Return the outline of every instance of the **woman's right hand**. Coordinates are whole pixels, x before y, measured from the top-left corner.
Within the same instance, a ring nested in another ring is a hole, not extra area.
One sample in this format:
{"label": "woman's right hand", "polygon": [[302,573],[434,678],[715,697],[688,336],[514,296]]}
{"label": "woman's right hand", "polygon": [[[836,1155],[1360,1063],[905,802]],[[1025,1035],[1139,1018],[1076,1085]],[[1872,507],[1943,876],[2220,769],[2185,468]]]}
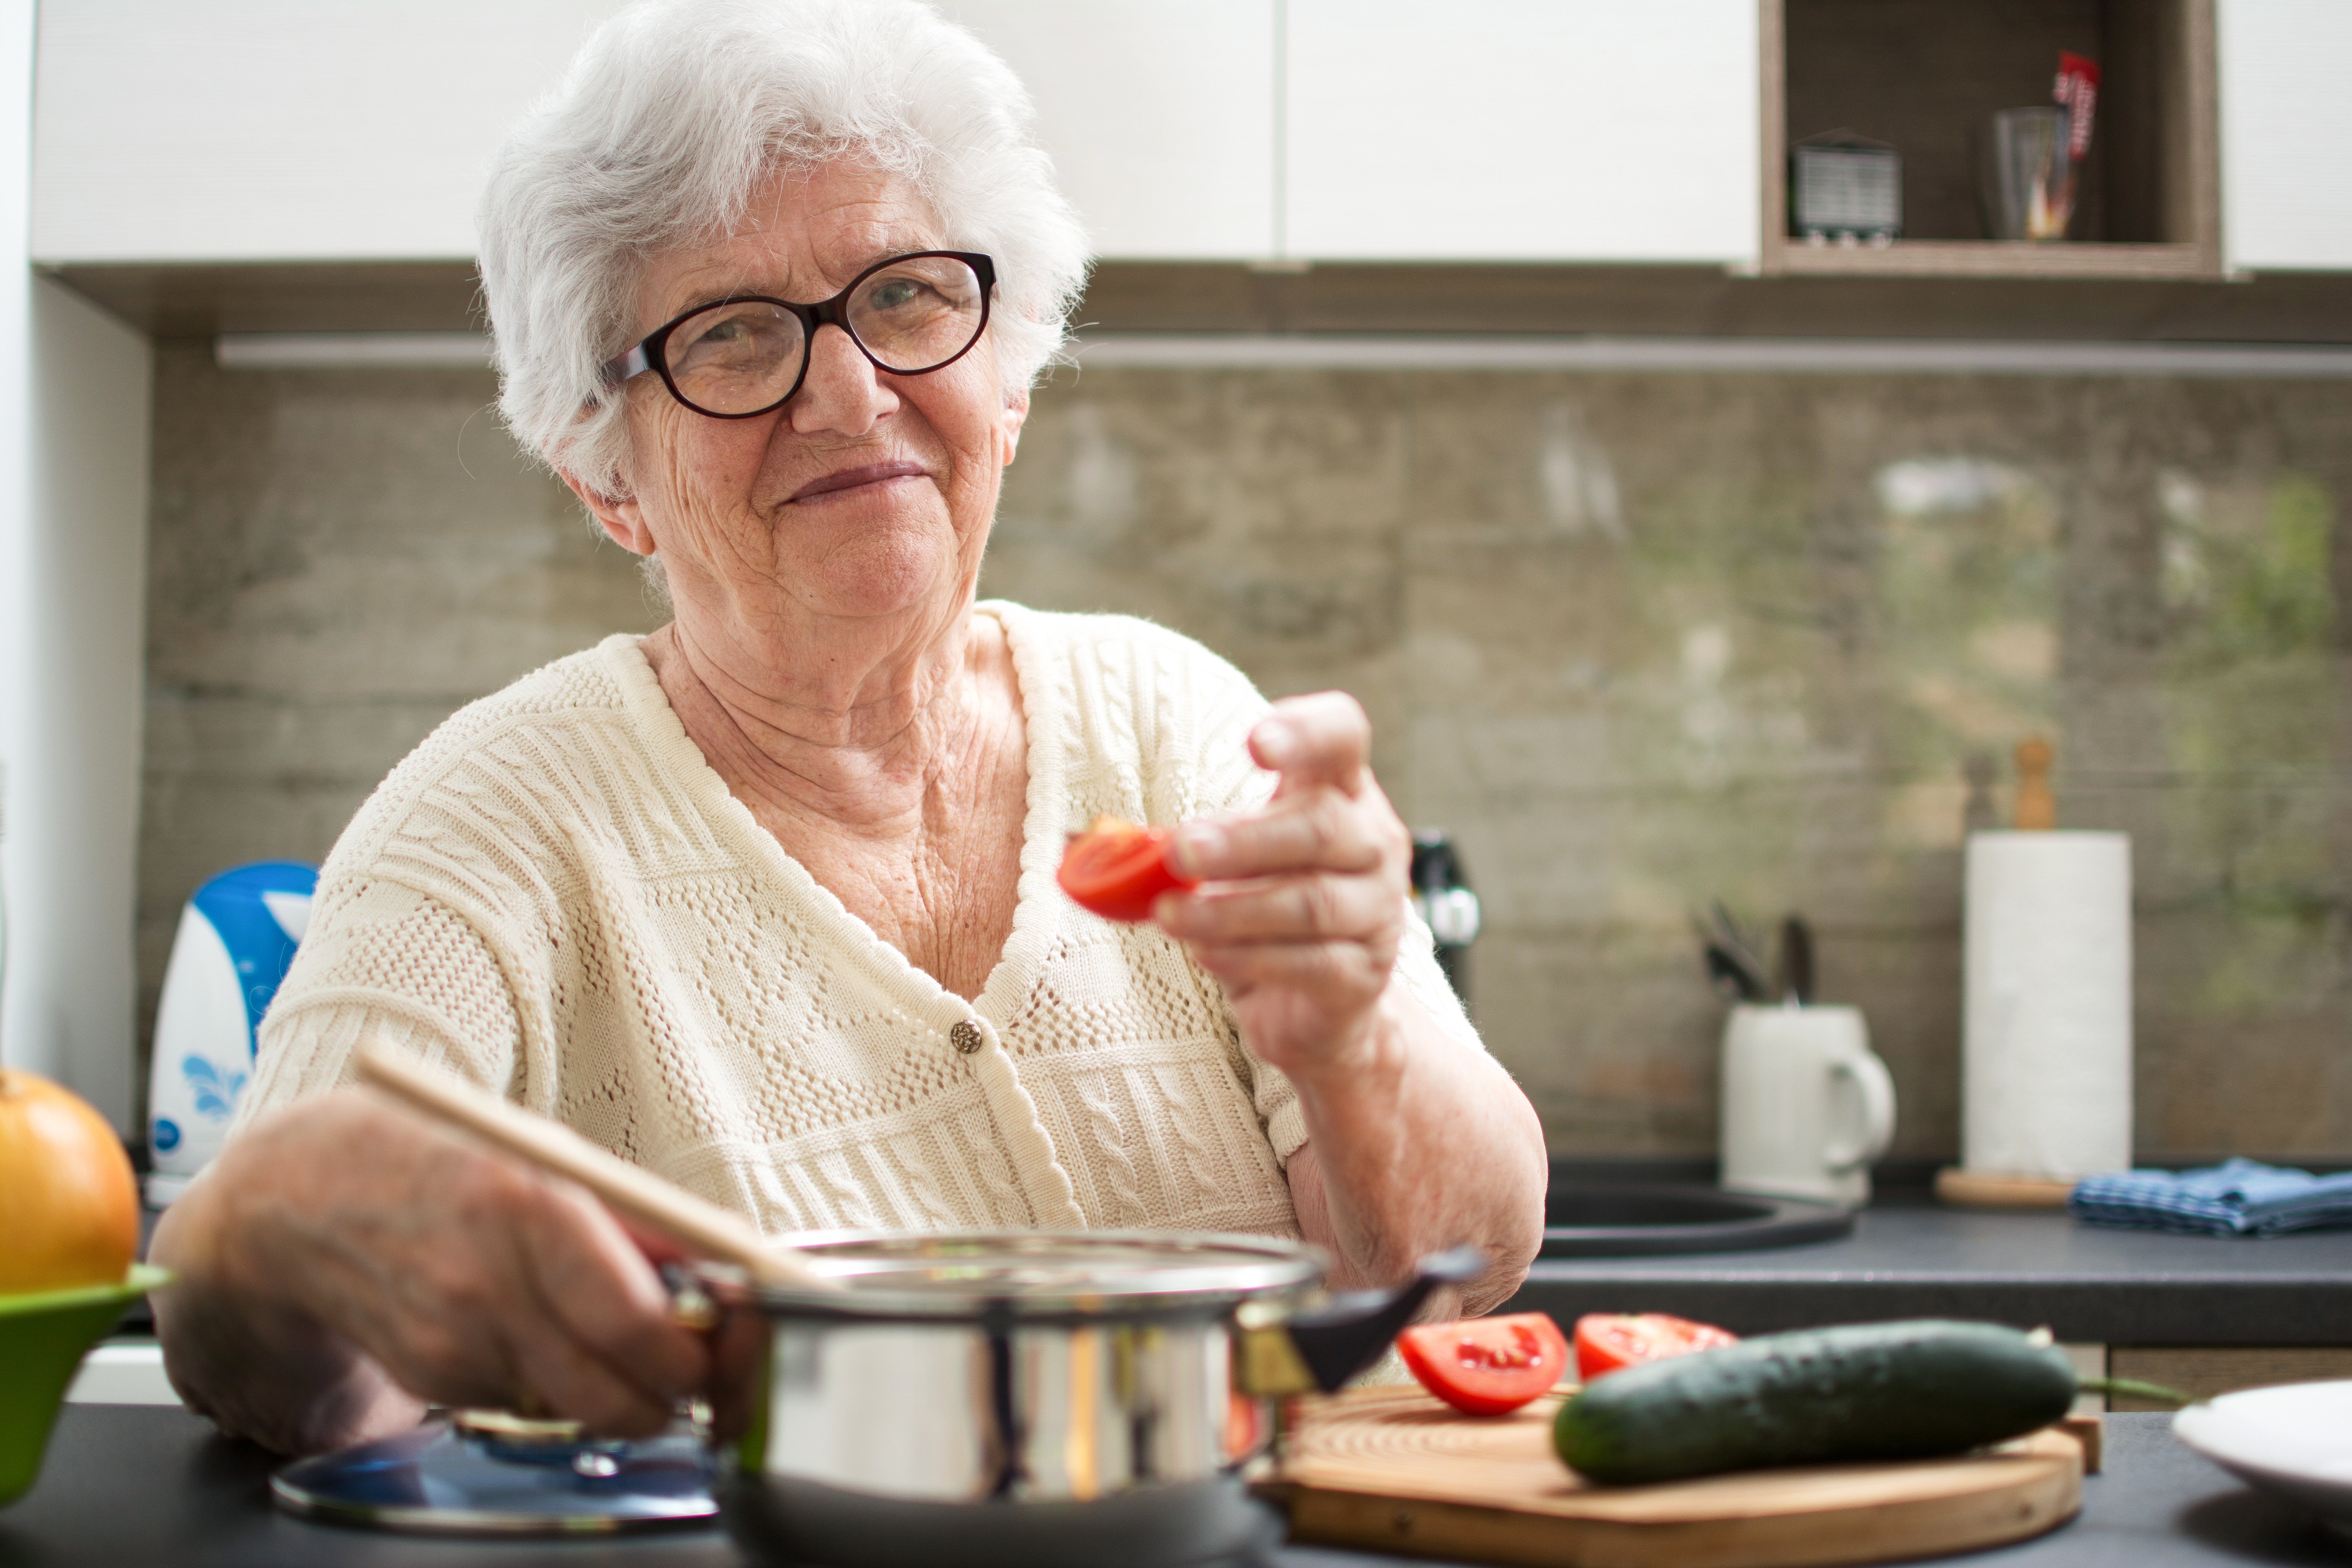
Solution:
{"label": "woman's right hand", "polygon": [[650,1436],[670,1421],[677,1400],[705,1386],[710,1360],[704,1338],[673,1321],[661,1281],[638,1240],[586,1192],[452,1134],[363,1089],[343,1089],[271,1113],[243,1132],[160,1224],[150,1255],[180,1277],[154,1303],[170,1375],[192,1405],[229,1430],[282,1452],[309,1452],[384,1435],[414,1424],[425,1403],[511,1408],[578,1419],[605,1436]]}

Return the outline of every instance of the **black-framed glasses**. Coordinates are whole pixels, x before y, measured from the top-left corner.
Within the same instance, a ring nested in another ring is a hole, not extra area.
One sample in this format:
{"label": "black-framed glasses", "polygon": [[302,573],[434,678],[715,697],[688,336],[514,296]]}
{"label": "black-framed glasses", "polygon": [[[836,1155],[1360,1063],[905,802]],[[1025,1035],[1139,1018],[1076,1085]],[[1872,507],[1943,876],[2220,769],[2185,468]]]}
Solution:
{"label": "black-framed glasses", "polygon": [[877,368],[901,376],[938,371],[963,357],[986,328],[995,276],[992,258],[982,253],[927,251],[889,258],[866,269],[833,298],[812,305],[750,295],[695,307],[650,332],[630,350],[600,367],[608,391],[649,370],[657,372],[673,397],[688,408],[713,418],[747,418],[768,413],[788,402],[804,381],[813,335],[822,324],[837,325]]}

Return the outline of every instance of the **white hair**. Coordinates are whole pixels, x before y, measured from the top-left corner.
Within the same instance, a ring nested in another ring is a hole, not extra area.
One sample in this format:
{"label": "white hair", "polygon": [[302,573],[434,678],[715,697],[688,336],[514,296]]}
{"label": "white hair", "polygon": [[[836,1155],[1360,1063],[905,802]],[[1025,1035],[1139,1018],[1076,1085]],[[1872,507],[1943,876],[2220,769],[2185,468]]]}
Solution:
{"label": "white hair", "polygon": [[908,180],[929,205],[943,247],[984,252],[995,259],[999,288],[989,328],[1006,390],[1027,388],[1058,353],[1090,259],[1084,232],[1031,135],[1034,109],[1013,71],[975,37],[917,0],[647,0],[615,16],[589,39],[559,88],[512,129],[496,158],[479,211],[480,266],[506,422],[527,449],[602,493],[617,493],[628,446],[620,395],[602,384],[599,367],[634,341],[635,291],[650,258],[720,236],[740,221],[752,193],[772,173],[848,157]]}

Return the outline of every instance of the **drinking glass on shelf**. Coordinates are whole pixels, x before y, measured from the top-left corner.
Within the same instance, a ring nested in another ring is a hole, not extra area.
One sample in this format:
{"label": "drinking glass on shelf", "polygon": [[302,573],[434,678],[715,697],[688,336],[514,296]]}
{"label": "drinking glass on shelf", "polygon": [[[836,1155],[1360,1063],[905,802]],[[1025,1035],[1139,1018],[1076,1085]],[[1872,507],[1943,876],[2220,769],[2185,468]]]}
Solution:
{"label": "drinking glass on shelf", "polygon": [[2001,110],[1993,115],[1987,141],[1982,195],[1993,237],[2007,240],[2051,241],[2065,238],[2075,196],[2075,168],[2069,153],[2067,111],[2056,107],[2030,107]]}

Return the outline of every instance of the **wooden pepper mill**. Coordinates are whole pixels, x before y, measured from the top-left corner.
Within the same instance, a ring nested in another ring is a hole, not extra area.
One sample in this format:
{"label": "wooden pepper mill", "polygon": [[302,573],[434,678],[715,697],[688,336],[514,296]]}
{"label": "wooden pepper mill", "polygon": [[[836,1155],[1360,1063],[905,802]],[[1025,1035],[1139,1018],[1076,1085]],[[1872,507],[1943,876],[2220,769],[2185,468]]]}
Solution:
{"label": "wooden pepper mill", "polygon": [[2033,736],[2017,744],[2013,754],[2019,779],[2013,811],[2013,827],[2020,831],[2051,831],[2056,827],[2056,805],[2048,779],[2055,756],[2049,741]]}

